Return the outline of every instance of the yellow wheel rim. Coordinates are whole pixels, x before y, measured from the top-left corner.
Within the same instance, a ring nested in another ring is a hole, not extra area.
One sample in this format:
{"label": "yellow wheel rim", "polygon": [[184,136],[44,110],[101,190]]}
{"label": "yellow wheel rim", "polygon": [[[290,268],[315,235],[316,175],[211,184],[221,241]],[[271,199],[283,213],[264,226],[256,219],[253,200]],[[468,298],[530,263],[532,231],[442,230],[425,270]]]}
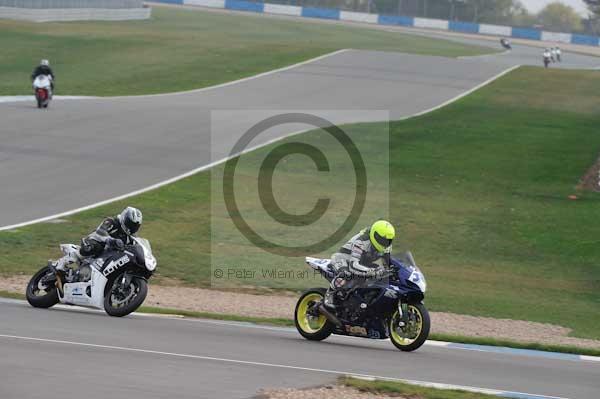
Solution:
{"label": "yellow wheel rim", "polygon": [[326,318],[321,314],[318,316],[312,316],[307,313],[310,307],[313,303],[321,301],[323,297],[321,294],[315,293],[311,293],[302,298],[301,302],[298,306],[296,317],[298,324],[303,331],[310,334],[316,333],[322,329],[326,322]]}
{"label": "yellow wheel rim", "polygon": [[413,305],[408,305],[407,310],[409,323],[402,328],[398,327],[398,322],[401,321],[398,311],[396,311],[392,317],[390,324],[390,338],[400,345],[403,346],[409,345],[414,342],[421,332],[423,327],[423,318],[419,309]]}

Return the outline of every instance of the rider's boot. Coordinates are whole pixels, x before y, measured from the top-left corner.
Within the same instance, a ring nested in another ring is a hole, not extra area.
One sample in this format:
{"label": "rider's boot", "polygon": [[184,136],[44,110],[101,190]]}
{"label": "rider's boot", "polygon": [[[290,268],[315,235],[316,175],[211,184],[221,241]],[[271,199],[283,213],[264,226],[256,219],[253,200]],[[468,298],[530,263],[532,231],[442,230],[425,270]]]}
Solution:
{"label": "rider's boot", "polygon": [[325,294],[323,303],[328,309],[332,310],[336,310],[336,302],[339,302],[340,297],[344,297],[345,292],[347,283],[346,279],[342,276],[342,272],[331,281],[331,282]]}
{"label": "rider's boot", "polygon": [[61,260],[64,258],[61,258],[55,261],[51,260],[48,260],[47,266],[55,271],[60,271],[64,272],[65,270],[65,266],[64,261]]}
{"label": "rider's boot", "polygon": [[57,271],[66,272],[66,270],[69,266],[73,264],[77,264],[79,262],[79,258],[75,255],[72,255],[68,254],[60,258],[55,261],[49,260],[48,262],[48,266],[56,270]]}
{"label": "rider's boot", "polygon": [[335,298],[337,294],[337,290],[331,287],[329,287],[326,292],[324,298],[324,303],[323,301],[324,306],[331,310],[335,310],[336,308],[335,302]]}

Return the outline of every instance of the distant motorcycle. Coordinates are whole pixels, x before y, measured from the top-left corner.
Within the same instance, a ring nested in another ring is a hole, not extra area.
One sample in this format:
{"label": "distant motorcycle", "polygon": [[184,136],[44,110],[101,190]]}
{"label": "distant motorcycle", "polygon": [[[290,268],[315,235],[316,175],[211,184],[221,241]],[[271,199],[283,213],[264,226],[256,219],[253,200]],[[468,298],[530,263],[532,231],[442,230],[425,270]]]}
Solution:
{"label": "distant motorcycle", "polygon": [[[83,259],[77,269],[68,267],[66,272],[55,272],[54,268],[47,266],[38,271],[30,280],[26,290],[27,301],[34,307],[41,308],[49,308],[58,303],[103,309],[111,316],[122,317],[136,310],[144,301],[148,292],[147,281],[152,275],[157,264],[148,240],[138,237],[133,237],[135,244],[126,246],[123,250],[115,249],[107,249],[100,257],[93,259]],[[78,246],[71,244],[61,244],[61,250],[65,256],[69,256],[79,250]]]}
{"label": "distant motorcycle", "polygon": [[509,50],[513,48],[512,47],[509,40],[503,38],[499,40],[501,44],[504,48]]}
{"label": "distant motorcycle", "polygon": [[[308,340],[322,340],[333,334],[354,336],[375,339],[389,339],[401,351],[414,351],[426,342],[430,329],[430,317],[423,302],[426,285],[425,277],[415,263],[411,253],[407,251],[405,263],[392,257],[389,273],[384,279],[373,280],[349,290],[343,302],[333,311],[328,310],[322,303],[326,290],[322,288],[312,288],[304,292],[297,302],[295,310],[295,324],[299,333]],[[336,270],[330,260],[307,257],[306,263],[330,282],[336,276]]]}
{"label": "distant motorcycle", "polygon": [[543,56],[545,57],[543,57],[544,67],[547,68],[551,61],[550,57]]}
{"label": "distant motorcycle", "polygon": [[47,108],[52,97],[52,84],[51,86],[52,78],[48,75],[38,75],[35,79],[33,83],[33,87],[34,93],[37,103],[38,108]]}

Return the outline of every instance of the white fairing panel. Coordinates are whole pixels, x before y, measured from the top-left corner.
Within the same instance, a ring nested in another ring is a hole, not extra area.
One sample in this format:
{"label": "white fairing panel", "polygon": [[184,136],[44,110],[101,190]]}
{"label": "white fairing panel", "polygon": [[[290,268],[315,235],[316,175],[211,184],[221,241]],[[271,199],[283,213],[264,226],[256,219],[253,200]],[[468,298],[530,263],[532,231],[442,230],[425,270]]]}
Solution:
{"label": "white fairing panel", "polygon": [[35,78],[35,79],[33,83],[34,88],[37,88],[50,89],[51,85],[51,79],[49,76],[45,75],[40,75]]}
{"label": "white fairing panel", "polygon": [[328,268],[331,261],[330,259],[325,259],[309,257],[306,257],[305,260],[307,264],[311,267],[316,270],[321,270],[325,272],[328,272],[329,268]]}
{"label": "white fairing panel", "polygon": [[156,258],[153,256],[151,246],[149,241],[143,238],[138,237],[134,237],[134,240],[142,247],[145,259],[145,265],[148,271],[154,271],[157,265]]}
{"label": "white fairing panel", "polygon": [[[93,267],[91,269],[91,278],[88,282],[68,283],[63,285],[64,293],[64,298],[59,298],[61,303],[68,304],[91,307],[102,309],[104,308],[104,290],[108,279],[100,272]],[[87,295],[88,287],[90,287],[91,297]]]}

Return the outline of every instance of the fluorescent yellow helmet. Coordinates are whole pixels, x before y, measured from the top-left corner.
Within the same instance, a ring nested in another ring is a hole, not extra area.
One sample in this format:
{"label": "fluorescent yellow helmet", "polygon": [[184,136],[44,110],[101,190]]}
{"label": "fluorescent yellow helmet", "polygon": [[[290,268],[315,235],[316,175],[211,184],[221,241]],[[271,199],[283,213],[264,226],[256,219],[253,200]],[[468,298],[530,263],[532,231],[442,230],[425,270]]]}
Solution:
{"label": "fluorescent yellow helmet", "polygon": [[378,252],[383,252],[390,247],[393,240],[395,236],[395,230],[393,226],[388,221],[382,220],[378,220],[370,227],[369,234],[370,240],[372,244]]}

